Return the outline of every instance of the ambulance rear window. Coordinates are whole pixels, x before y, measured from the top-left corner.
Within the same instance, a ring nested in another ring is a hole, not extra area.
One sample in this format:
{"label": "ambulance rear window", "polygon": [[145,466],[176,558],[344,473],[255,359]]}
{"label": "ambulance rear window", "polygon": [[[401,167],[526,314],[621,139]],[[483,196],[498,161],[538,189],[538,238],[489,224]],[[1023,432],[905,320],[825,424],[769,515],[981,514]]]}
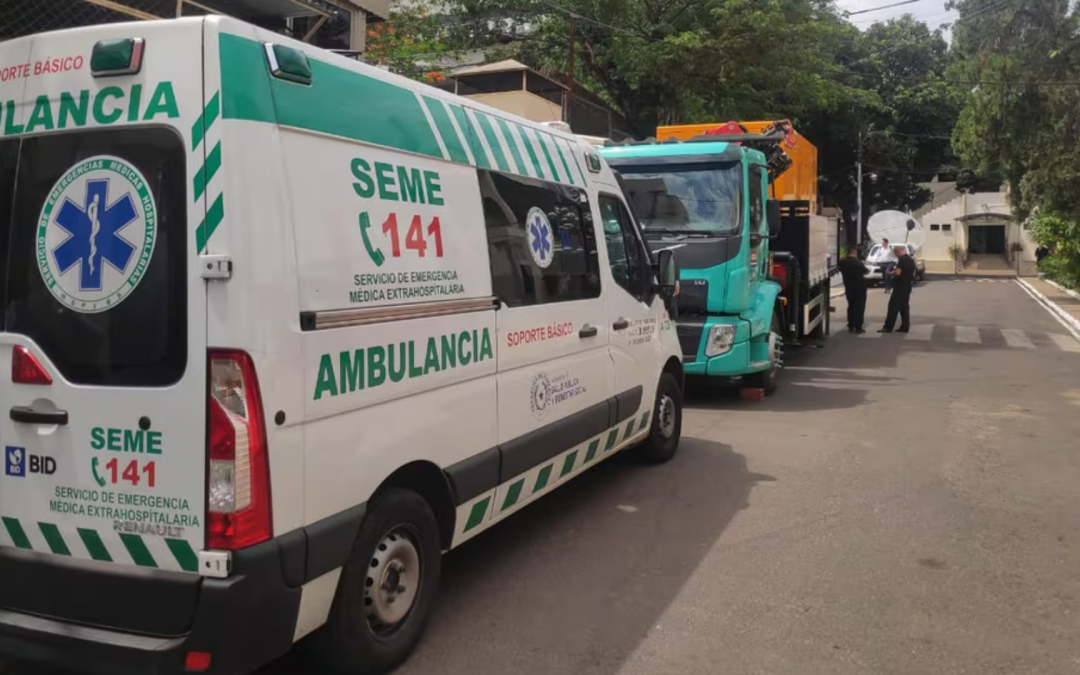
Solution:
{"label": "ambulance rear window", "polygon": [[[165,386],[181,379],[187,362],[186,215],[187,183],[184,146],[178,134],[166,128],[127,128],[122,131],[104,130],[30,137],[0,145],[0,220],[6,266],[4,331],[30,337],[45,353],[65,379],[77,384],[113,386]],[[18,159],[13,171],[10,155],[15,142]]]}

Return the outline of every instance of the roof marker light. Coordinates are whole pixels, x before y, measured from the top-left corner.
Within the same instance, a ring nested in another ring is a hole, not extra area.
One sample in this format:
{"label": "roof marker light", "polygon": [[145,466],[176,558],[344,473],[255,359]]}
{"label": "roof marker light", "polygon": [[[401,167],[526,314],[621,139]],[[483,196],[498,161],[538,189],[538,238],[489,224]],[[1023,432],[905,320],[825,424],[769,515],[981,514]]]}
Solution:
{"label": "roof marker light", "polygon": [[299,49],[270,43],[264,43],[266,57],[271,74],[276,78],[303,85],[311,85],[313,76],[311,66],[306,54]]}
{"label": "roof marker light", "polygon": [[90,62],[91,72],[94,77],[105,77],[138,74],[141,69],[145,47],[145,42],[143,38],[123,38],[121,39],[104,40],[96,43],[93,48]]}

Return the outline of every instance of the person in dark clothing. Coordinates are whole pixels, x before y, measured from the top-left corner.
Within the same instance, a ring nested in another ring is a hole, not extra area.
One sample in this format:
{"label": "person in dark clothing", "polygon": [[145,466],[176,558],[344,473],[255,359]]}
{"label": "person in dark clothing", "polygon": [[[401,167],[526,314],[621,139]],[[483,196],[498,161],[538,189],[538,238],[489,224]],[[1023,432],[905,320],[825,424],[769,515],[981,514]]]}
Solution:
{"label": "person in dark clothing", "polygon": [[853,248],[847,251],[846,256],[839,261],[838,268],[842,276],[847,304],[847,320],[849,332],[858,333],[866,333],[863,327],[867,294],[867,288],[865,279],[866,269],[865,264],[857,258],[857,250]]}
{"label": "person in dark clothing", "polygon": [[893,291],[889,300],[886,319],[883,328],[878,332],[885,333],[892,333],[898,316],[899,316],[901,324],[896,332],[907,333],[910,329],[910,298],[914,282],[916,267],[914,261],[908,254],[905,246],[897,246],[894,250],[898,260],[893,271]]}

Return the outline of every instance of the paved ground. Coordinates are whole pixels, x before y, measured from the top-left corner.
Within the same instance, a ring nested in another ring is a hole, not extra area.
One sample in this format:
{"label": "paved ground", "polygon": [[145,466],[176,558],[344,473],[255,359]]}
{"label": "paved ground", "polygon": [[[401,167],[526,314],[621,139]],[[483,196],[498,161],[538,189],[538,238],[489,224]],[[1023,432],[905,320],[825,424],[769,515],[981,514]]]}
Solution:
{"label": "paved ground", "polygon": [[[680,455],[668,466],[648,468],[616,458],[447,557],[441,607],[421,648],[401,675],[526,673],[530,675],[778,674],[1075,673],[1080,671],[1080,452],[1080,356],[1051,337],[1066,331],[1013,282],[973,283],[931,280],[917,288],[912,302],[915,324],[934,328],[907,336],[859,337],[840,333],[824,349],[796,354],[776,396],[761,403],[743,402],[729,392],[698,388],[691,394]],[[287,658],[259,675],[319,675],[306,665]],[[885,308],[880,289],[872,291],[868,314],[880,320]],[[3,675],[30,673],[17,667]]]}

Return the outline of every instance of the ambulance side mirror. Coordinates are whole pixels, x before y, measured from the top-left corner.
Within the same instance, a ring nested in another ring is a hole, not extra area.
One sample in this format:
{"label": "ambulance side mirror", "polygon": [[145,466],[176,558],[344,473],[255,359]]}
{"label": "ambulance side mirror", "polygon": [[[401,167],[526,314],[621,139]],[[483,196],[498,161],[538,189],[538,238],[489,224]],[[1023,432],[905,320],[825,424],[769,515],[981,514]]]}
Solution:
{"label": "ambulance side mirror", "polygon": [[662,250],[657,252],[656,267],[656,273],[659,285],[660,294],[668,300],[675,295],[678,278],[678,271],[674,257],[674,253],[670,250]]}
{"label": "ambulance side mirror", "polygon": [[776,237],[781,233],[781,224],[780,207],[778,201],[767,201],[767,221],[770,240]]}

